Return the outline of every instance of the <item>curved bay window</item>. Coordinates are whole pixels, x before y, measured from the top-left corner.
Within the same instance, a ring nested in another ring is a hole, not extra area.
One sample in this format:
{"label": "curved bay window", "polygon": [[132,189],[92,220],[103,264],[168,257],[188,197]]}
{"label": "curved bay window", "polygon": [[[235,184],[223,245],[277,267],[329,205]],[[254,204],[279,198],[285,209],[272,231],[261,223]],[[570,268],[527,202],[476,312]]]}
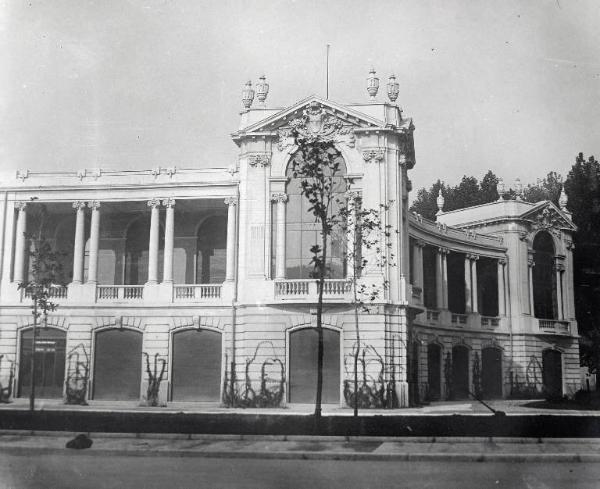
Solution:
{"label": "curved bay window", "polygon": [[557,290],[556,277],[554,271],[555,250],[552,238],[547,232],[540,232],[535,237],[533,243],[534,257],[533,280],[534,313],[536,318],[545,319],[558,319],[557,306]]}
{"label": "curved bay window", "polygon": [[[292,159],[288,165],[286,174],[289,179],[286,189],[288,200],[286,211],[286,237],[285,270],[287,279],[310,279],[314,270],[311,249],[314,245],[321,244],[320,225],[311,211],[308,199],[302,194],[301,177],[294,178],[293,173],[295,159]],[[344,250],[346,237],[340,229],[334,229],[328,238],[327,249],[327,256],[328,278],[346,278],[346,266],[344,258]],[[342,204],[345,200],[344,195],[347,189],[347,185],[345,180],[346,168],[343,158],[338,156],[339,169],[333,177],[333,197],[330,210],[330,215],[337,215]]]}

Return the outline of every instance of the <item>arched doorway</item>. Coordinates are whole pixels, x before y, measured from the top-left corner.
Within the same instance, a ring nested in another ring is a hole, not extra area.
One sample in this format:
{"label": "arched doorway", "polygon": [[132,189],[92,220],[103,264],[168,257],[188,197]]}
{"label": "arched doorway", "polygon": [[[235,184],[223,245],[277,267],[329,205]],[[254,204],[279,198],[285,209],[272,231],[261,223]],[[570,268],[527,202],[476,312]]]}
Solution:
{"label": "arched doorway", "polygon": [[94,365],[94,400],[132,400],[139,399],[140,393],[142,354],[142,342],[143,336],[141,332],[128,329],[118,329],[114,328],[98,332],[95,338]]}
{"label": "arched doorway", "polygon": [[[316,328],[303,328],[290,333],[289,340],[289,403],[314,403],[316,394],[318,336]],[[340,335],[338,331],[324,328],[323,333],[324,350],[323,361],[323,379],[322,402],[331,404],[340,402]]]}
{"label": "arched doorway", "polygon": [[197,255],[196,278],[195,283],[207,284],[224,282],[226,277],[226,263],[227,219],[223,216],[214,216],[206,219],[198,229],[197,238]]}
{"label": "arched doorway", "polygon": [[429,395],[429,399],[432,401],[438,401],[441,397],[441,349],[440,345],[433,343],[429,343],[427,350],[428,379]]}
{"label": "arched doorway", "polygon": [[545,349],[542,354],[542,368],[543,386],[546,396],[551,397],[562,397],[562,356],[560,351],[551,349]]}
{"label": "arched doorway", "polygon": [[481,380],[482,394],[485,399],[502,398],[502,352],[499,348],[487,347],[482,350],[482,365]]}
{"label": "arched doorway", "polygon": [[189,329],[173,333],[172,384],[172,401],[220,401],[222,348],[221,333],[204,329]]}
{"label": "arched doorway", "polygon": [[452,353],[452,399],[467,399],[469,396],[469,349],[465,346],[461,345],[453,346]]}
{"label": "arched doorway", "polygon": [[556,275],[554,272],[554,261],[555,253],[553,240],[550,234],[546,232],[540,232],[535,237],[533,242],[534,258],[534,266],[532,271],[534,308],[534,314],[536,318],[545,319],[558,319],[558,313],[556,281]]}
{"label": "arched doorway", "polygon": [[[56,328],[49,327],[47,328],[36,328],[35,363],[35,386],[36,398],[49,399],[62,397],[63,393],[65,366],[66,332]],[[29,397],[31,386],[31,367],[33,328],[28,328],[21,333],[19,372],[18,397]]]}

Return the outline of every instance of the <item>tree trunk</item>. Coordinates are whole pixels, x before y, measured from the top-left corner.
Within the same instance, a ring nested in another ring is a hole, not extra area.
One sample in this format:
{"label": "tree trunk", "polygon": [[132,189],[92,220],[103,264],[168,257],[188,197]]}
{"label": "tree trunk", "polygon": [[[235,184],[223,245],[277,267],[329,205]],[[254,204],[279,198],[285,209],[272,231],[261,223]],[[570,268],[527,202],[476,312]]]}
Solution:
{"label": "tree trunk", "polygon": [[320,433],[320,422],[322,410],[323,369],[324,351],[323,331],[322,324],[323,300],[324,285],[326,268],[327,246],[327,236],[323,225],[322,236],[322,249],[323,249],[321,266],[319,270],[318,291],[317,314],[316,320],[317,322],[318,346],[317,357],[317,386],[315,408],[314,416],[315,420],[315,432]]}
{"label": "tree trunk", "polygon": [[35,353],[36,345],[37,323],[37,293],[34,297],[34,305],[33,316],[34,318],[32,336],[32,351],[30,363],[31,377],[30,393],[29,406],[30,412],[34,413],[33,412],[35,408]]}

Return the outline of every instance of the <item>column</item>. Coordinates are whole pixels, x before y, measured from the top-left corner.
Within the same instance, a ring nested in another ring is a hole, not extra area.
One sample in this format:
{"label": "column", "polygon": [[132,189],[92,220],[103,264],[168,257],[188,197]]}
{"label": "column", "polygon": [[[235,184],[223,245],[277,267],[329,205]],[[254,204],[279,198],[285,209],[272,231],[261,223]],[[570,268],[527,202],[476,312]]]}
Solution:
{"label": "column", "polygon": [[228,207],[227,225],[226,262],[226,281],[233,281],[235,278],[235,266],[236,244],[236,214],[237,198],[233,197],[225,198],[225,203]]}
{"label": "column", "polygon": [[159,238],[159,210],[160,200],[155,198],[148,201],[147,204],[151,209],[150,233],[149,238],[149,251],[148,274],[148,278],[147,283],[152,284],[156,284],[158,281],[158,260]]}
{"label": "column", "polygon": [[506,316],[505,289],[506,280],[505,275],[505,271],[506,259],[499,259],[497,263],[498,284],[498,316]]}
{"label": "column", "polygon": [[471,255],[465,255],[464,273],[465,277],[465,309],[467,314],[473,311],[472,292],[472,285]]}
{"label": "column", "polygon": [[444,276],[443,270],[444,266],[444,260],[445,256],[442,248],[438,248],[436,255],[436,305],[438,309],[444,309],[445,302],[444,297],[444,288],[443,284]]}
{"label": "column", "polygon": [[175,199],[169,198],[162,201],[162,203],[166,208],[165,230],[164,251],[163,276],[163,283],[173,283],[173,261],[174,239],[174,211]]}
{"label": "column", "polygon": [[560,320],[564,319],[563,299],[562,288],[562,273],[564,268],[562,264],[557,263],[555,266],[556,280],[556,288],[557,310],[557,319]]}
{"label": "column", "polygon": [[277,216],[276,227],[277,231],[276,238],[276,279],[285,279],[285,251],[286,241],[285,243],[286,203],[289,197],[284,193],[277,193],[272,195],[271,200],[276,203]]}
{"label": "column", "polygon": [[81,284],[83,281],[83,268],[85,241],[85,202],[79,201],[72,202],[72,206],[76,211],[76,222],[74,242],[73,265],[73,269],[72,284]]}
{"label": "column", "polygon": [[423,293],[424,282],[423,284],[423,248],[425,245],[424,241],[417,240],[414,245],[413,252],[413,264],[412,264],[414,272],[414,285],[420,288]]}
{"label": "column", "polygon": [[26,248],[27,242],[25,234],[27,225],[27,202],[15,202],[15,207],[18,211],[16,228],[15,247],[14,272],[13,279],[17,284],[27,280],[25,267]]}
{"label": "column", "polygon": [[530,314],[533,318],[535,314],[534,307],[533,283],[533,268],[535,265],[532,255],[528,259],[528,290],[529,294]]}
{"label": "column", "polygon": [[88,205],[91,209],[90,240],[89,254],[88,277],[87,282],[93,284],[97,283],[98,258],[100,227],[100,202],[96,201],[88,202]]}
{"label": "column", "polygon": [[477,314],[478,311],[478,290],[477,267],[477,260],[480,258],[476,255],[471,255],[471,275],[472,279],[471,283],[472,287],[472,311]]}
{"label": "column", "polygon": [[450,251],[446,248],[443,248],[442,259],[442,288],[443,308],[447,310],[449,309],[448,300],[448,278],[447,257]]}

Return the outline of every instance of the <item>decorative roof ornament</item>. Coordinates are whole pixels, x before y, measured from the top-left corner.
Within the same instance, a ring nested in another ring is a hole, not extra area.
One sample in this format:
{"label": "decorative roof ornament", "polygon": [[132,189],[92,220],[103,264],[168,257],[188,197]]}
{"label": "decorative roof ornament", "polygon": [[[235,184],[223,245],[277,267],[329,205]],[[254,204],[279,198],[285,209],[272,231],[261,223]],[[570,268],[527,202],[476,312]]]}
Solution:
{"label": "decorative roof ornament", "polygon": [[255,92],[253,88],[252,87],[252,82],[249,80],[245,85],[244,89],[242,91],[242,103],[245,109],[248,110],[251,106],[254,99]]}
{"label": "decorative roof ornament", "polygon": [[264,73],[259,79],[259,81],[256,85],[256,96],[260,104],[264,106],[265,105],[265,101],[269,92],[269,85],[266,80]]}
{"label": "decorative roof ornament", "polygon": [[389,78],[387,85],[387,94],[389,98],[392,103],[396,102],[397,99],[399,94],[399,84],[396,80],[396,77],[393,73]]}
{"label": "decorative roof ornament", "polygon": [[438,211],[436,214],[436,216],[442,215],[444,213],[443,211],[444,203],[445,205],[445,200],[443,196],[441,188],[439,190],[438,196],[436,200],[438,209]]}
{"label": "decorative roof ornament", "polygon": [[564,186],[563,184],[559,198],[559,204],[561,211],[567,215],[571,219],[572,215],[568,209],[567,206],[568,202],[568,198],[564,190]]}
{"label": "decorative roof ornament", "polygon": [[502,201],[504,200],[504,196],[506,193],[506,187],[503,179],[499,177],[497,185],[497,192],[499,196],[498,201]]}
{"label": "decorative roof ornament", "polygon": [[370,69],[369,76],[367,79],[367,90],[370,96],[371,100],[374,101],[379,89],[379,79],[376,75],[376,72],[374,68]]}

